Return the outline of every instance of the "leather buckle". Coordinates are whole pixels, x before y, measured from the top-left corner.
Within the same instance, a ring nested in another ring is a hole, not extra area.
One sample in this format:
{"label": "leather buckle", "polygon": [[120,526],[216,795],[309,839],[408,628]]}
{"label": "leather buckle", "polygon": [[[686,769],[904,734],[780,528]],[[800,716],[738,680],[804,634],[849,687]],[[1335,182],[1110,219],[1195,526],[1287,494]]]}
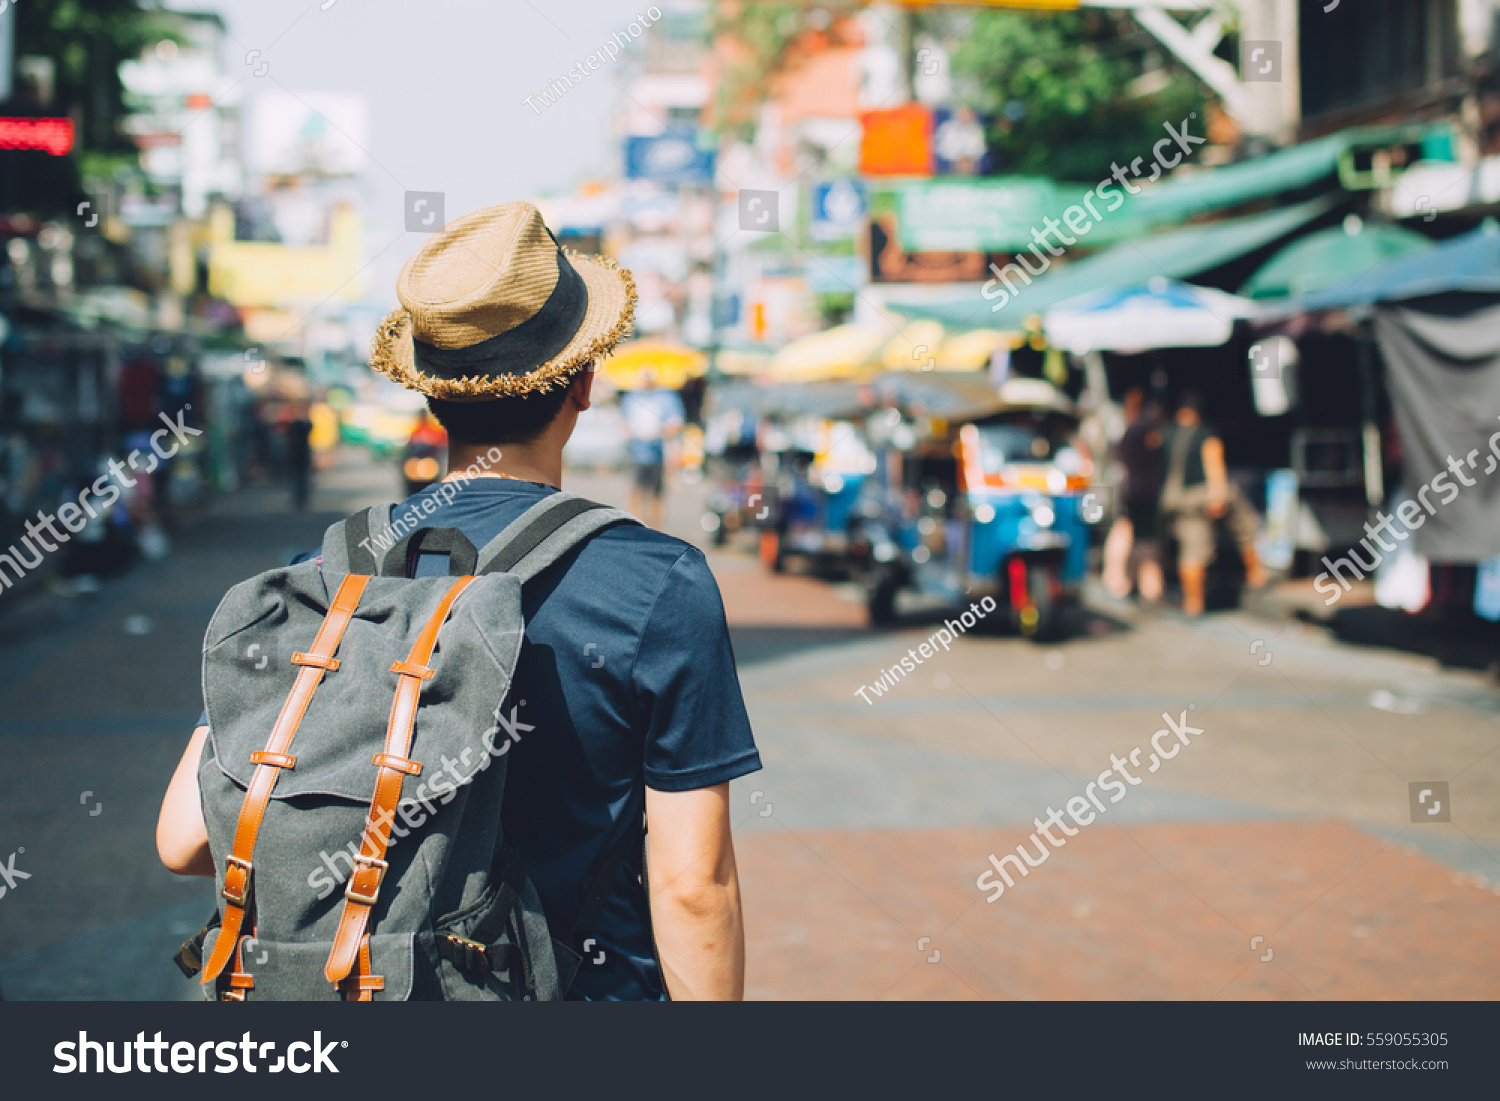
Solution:
{"label": "leather buckle", "polygon": [[354,856],[355,863],[374,870],[376,874],[375,885],[367,895],[355,889],[355,879],[360,873],[358,869],[352,874],[346,887],[345,896],[348,900],[370,906],[374,906],[378,898],[379,890],[389,865],[385,860],[360,853]]}
{"label": "leather buckle", "polygon": [[[252,861],[230,854],[226,856],[225,884],[220,894],[224,900],[241,909],[246,909],[253,868]],[[236,869],[240,870],[242,877],[241,882],[237,891],[232,888],[230,881],[231,874]]]}

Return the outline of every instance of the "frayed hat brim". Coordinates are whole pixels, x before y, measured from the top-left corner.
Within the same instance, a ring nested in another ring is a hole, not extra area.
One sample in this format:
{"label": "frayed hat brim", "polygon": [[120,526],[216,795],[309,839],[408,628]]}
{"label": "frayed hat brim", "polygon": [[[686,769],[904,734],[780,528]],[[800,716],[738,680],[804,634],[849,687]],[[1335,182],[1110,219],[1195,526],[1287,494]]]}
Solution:
{"label": "frayed hat brim", "polygon": [[492,376],[480,375],[453,379],[425,374],[416,367],[410,317],[404,307],[391,312],[380,325],[371,347],[370,367],[403,386],[444,401],[474,402],[546,393],[569,382],[581,370],[607,357],[633,330],[637,293],[632,274],[608,257],[583,255],[564,250],[586,285],[589,299],[584,319],[568,345],[553,358],[524,372]]}

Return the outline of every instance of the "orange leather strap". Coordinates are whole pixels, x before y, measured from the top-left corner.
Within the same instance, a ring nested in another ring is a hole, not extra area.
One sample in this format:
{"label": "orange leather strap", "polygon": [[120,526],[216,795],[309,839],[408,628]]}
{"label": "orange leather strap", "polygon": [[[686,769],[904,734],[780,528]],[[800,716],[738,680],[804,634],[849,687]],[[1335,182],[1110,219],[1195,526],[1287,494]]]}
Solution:
{"label": "orange leather strap", "polygon": [[245,971],[243,959],[244,944],[251,939],[249,936],[239,937],[234,951],[235,967],[229,978],[229,989],[223,993],[220,1000],[231,1001],[245,1001],[247,994],[255,985],[254,976]]}
{"label": "orange leather strap", "polygon": [[345,578],[327,612],[311,648],[312,663],[299,662],[297,677],[270,735],[265,750],[251,759],[257,761],[237,823],[231,853],[227,856],[222,894],[225,904],[221,927],[213,952],[203,968],[201,983],[212,983],[223,970],[235,950],[250,901],[253,852],[258,831],[279,773],[285,761],[295,761],[286,754],[318,684],[322,679],[364,592],[370,576],[349,574]]}
{"label": "orange leather strap", "polygon": [[371,974],[372,969],[369,945],[369,935],[361,936],[356,968],[339,984],[339,989],[345,1001],[371,1001],[374,991],[383,990],[385,984],[384,977]]}
{"label": "orange leather strap", "polygon": [[427,666],[436,645],[438,634],[455,601],[475,578],[463,575],[450,587],[414,644],[406,661],[393,664],[392,669],[400,677],[393,702],[383,754],[374,759],[379,766],[374,793],[355,866],[347,883],[339,927],[324,971],[330,983],[340,984],[352,971],[387,867],[385,858],[389,845],[389,831],[400,799],[403,781],[414,765],[408,758],[422,684],[433,674]]}

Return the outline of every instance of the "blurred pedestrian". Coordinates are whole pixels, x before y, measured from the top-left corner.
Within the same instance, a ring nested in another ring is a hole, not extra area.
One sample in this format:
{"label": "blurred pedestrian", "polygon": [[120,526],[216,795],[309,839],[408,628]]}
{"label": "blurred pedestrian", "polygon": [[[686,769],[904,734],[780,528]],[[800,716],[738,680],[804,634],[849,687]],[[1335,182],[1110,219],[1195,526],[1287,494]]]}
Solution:
{"label": "blurred pedestrian", "polygon": [[404,447],[402,455],[402,473],[407,497],[412,496],[440,478],[445,463],[448,441],[447,433],[428,409],[423,409]]}
{"label": "blurred pedestrian", "polygon": [[291,417],[285,424],[285,451],[294,509],[299,512],[306,510],[310,494],[312,473],[312,451],[310,438],[313,426],[305,406],[296,407]]}
{"label": "blurred pedestrian", "polygon": [[682,401],[674,391],[659,388],[656,368],[648,366],[641,369],[639,388],[626,393],[621,400],[621,410],[629,435],[629,455],[633,469],[630,510],[660,531],[663,523],[664,506],[666,442],[681,430],[685,417]]}
{"label": "blurred pedestrian", "polygon": [[1141,387],[1134,387],[1125,395],[1124,410],[1127,428],[1116,449],[1116,456],[1126,472],[1121,488],[1121,514],[1115,519],[1105,545],[1104,582],[1110,594],[1121,600],[1130,594],[1133,584],[1144,601],[1159,601],[1164,586],[1159,556],[1159,506],[1165,471],[1163,410],[1155,400],[1147,402]]}
{"label": "blurred pedestrian", "polygon": [[1215,522],[1222,518],[1227,519],[1244,561],[1247,585],[1257,589],[1266,583],[1266,574],[1253,545],[1259,522],[1253,510],[1227,475],[1222,442],[1202,420],[1200,398],[1190,390],[1181,396],[1174,423],[1165,438],[1166,472],[1160,502],[1162,521],[1169,521],[1178,545],[1178,571],[1183,594],[1183,611],[1192,617],[1203,614],[1206,572],[1216,550]]}

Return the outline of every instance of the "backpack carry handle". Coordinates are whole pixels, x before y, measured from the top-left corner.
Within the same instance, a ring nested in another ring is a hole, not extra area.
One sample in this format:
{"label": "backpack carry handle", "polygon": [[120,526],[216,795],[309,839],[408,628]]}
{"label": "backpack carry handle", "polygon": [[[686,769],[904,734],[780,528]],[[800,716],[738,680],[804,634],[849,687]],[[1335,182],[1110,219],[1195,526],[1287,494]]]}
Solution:
{"label": "backpack carry handle", "polygon": [[478,553],[472,542],[457,528],[420,528],[399,541],[386,553],[381,562],[380,575],[387,577],[409,577],[421,554],[446,554],[449,561],[449,576],[457,577],[475,574]]}
{"label": "backpack carry handle", "polygon": [[322,545],[322,571],[332,590],[346,574],[375,575],[380,572],[381,556],[403,532],[395,532],[393,525],[394,505],[386,503],[356,512],[326,529]]}

